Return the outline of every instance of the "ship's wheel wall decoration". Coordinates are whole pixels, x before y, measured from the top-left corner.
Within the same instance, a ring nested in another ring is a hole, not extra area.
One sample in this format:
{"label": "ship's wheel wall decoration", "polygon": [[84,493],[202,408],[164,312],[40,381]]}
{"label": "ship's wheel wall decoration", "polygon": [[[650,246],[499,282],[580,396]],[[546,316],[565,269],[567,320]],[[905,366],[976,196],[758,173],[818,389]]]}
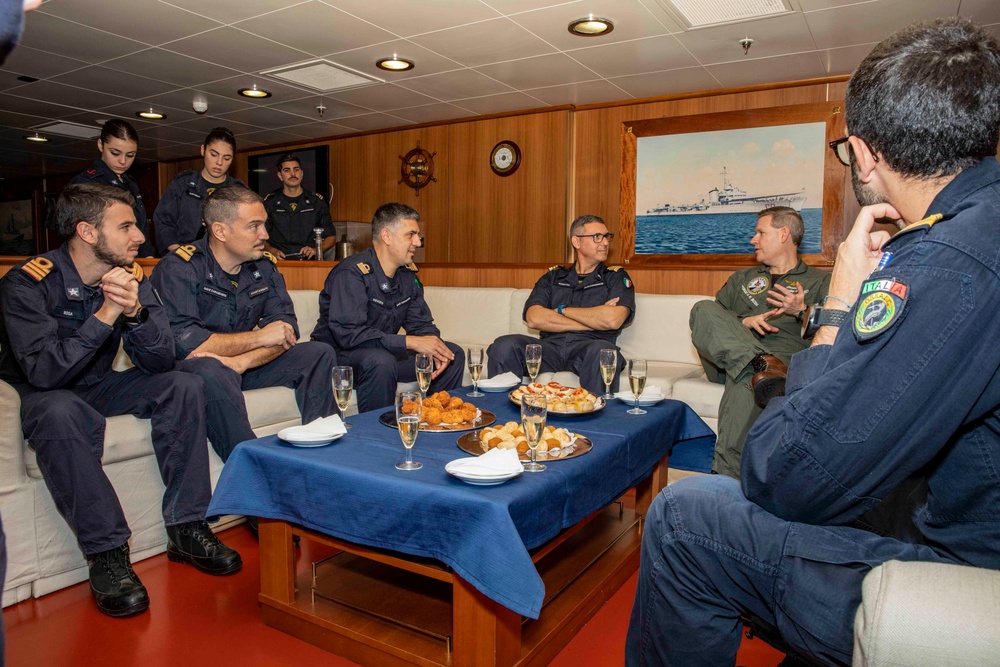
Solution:
{"label": "ship's wheel wall decoration", "polygon": [[427,186],[431,181],[438,181],[433,175],[434,169],[433,157],[437,154],[421,148],[419,140],[415,148],[407,152],[405,156],[398,156],[401,161],[401,178],[398,183],[407,185],[416,191],[418,197],[420,189]]}

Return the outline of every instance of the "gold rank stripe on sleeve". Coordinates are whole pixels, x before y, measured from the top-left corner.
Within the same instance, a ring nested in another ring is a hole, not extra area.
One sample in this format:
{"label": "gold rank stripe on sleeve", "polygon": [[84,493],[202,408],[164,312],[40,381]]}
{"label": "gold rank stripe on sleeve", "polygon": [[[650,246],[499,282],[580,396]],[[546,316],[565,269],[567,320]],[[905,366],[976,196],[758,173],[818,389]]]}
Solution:
{"label": "gold rank stripe on sleeve", "polygon": [[267,251],[263,251],[263,256],[276,265],[278,260],[276,256],[271,253]]}
{"label": "gold rank stripe on sleeve", "polygon": [[137,282],[141,283],[144,278],[144,274],[143,267],[135,262],[127,269],[133,276]]}
{"label": "gold rank stripe on sleeve", "polygon": [[49,274],[54,266],[52,261],[43,257],[36,257],[25,264],[21,267],[23,271],[33,278],[38,283]]}
{"label": "gold rank stripe on sleeve", "polygon": [[371,272],[371,267],[367,263],[359,262],[355,267],[360,271],[362,275],[367,275]]}
{"label": "gold rank stripe on sleeve", "polygon": [[197,249],[195,245],[185,245],[178,247],[175,251],[176,254],[181,257],[184,261],[189,262]]}

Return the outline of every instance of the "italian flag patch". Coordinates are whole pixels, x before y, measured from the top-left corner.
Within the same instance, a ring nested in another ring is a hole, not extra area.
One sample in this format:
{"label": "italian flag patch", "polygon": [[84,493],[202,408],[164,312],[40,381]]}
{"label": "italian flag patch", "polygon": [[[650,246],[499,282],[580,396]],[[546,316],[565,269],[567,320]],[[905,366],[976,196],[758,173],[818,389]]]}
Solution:
{"label": "italian flag patch", "polygon": [[623,280],[624,284],[627,288],[632,288],[633,285],[631,280],[627,277],[626,276]]}

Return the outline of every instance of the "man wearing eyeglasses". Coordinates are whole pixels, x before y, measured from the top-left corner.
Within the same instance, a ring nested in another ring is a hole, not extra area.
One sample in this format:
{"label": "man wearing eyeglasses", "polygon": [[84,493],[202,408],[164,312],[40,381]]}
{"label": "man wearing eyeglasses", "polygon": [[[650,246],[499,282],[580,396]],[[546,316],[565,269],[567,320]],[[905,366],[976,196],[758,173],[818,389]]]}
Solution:
{"label": "man wearing eyeglasses", "polygon": [[[554,266],[538,280],[525,304],[523,318],[529,327],[540,331],[540,341],[531,336],[515,334],[499,337],[488,349],[488,368],[490,377],[509,371],[522,377],[525,367],[525,345],[539,342],[543,349],[541,372],[572,371],[580,377],[580,386],[596,394],[604,392],[605,386],[600,374],[600,350],[613,348],[622,328],[632,320],[635,310],[634,286],[626,271],[620,267],[608,267],[604,265],[614,233],[609,233],[603,219],[594,215],[583,215],[574,220],[570,228],[570,240],[578,257],[570,267]],[[617,387],[618,375],[626,363],[620,353],[616,375],[612,387]]]}
{"label": "man wearing eyeglasses", "polygon": [[801,323],[808,306],[826,296],[830,278],[830,272],[807,266],[797,254],[804,232],[804,222],[793,208],[778,206],[759,211],[754,235],[750,241],[759,265],[735,272],[712,300],[701,301],[692,308],[690,319],[693,344],[699,352],[709,380],[726,385],[719,408],[719,427],[713,465],[713,472],[739,478],[741,452],[747,433],[760,414],[768,395],[783,393],[786,366],[792,355],[808,346],[801,336]]}

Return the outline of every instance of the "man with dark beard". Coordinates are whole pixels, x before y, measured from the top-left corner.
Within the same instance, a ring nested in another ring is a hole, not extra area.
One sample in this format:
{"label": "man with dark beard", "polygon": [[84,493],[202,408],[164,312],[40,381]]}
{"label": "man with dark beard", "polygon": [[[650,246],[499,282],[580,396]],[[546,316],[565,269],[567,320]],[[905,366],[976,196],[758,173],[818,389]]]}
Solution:
{"label": "man with dark beard", "polygon": [[[831,143],[841,162],[852,167],[857,198],[865,205],[839,251],[812,345],[791,358],[784,396],[772,399],[746,438],[739,483],[722,475],[686,478],[666,488],[654,502],[645,520],[639,580],[626,647],[627,665],[732,665],[741,639],[741,615],[750,614],[776,628],[786,643],[818,664],[852,664],[853,621],[861,599],[862,580],[870,570],[890,560],[962,564],[1000,570],[1000,491],[995,472],[1000,466],[1000,353],[994,337],[1000,329],[1000,168],[995,157],[1000,131],[1000,44],[985,31],[962,19],[948,18],[905,28],[877,45],[856,70],[847,87],[844,113],[849,136]],[[879,534],[851,526],[865,514],[891,504],[901,529]],[[926,494],[914,512],[889,502],[917,475],[926,479]],[[894,237],[873,228],[878,219],[894,220],[902,229]]]}
{"label": "man with dark beard", "polygon": [[[134,259],[144,238],[136,225],[131,194],[109,185],[83,184],[66,187],[59,199],[53,221],[65,241],[58,249],[17,265],[4,277],[0,290],[0,378],[12,385],[20,394],[22,428],[59,510],[75,532],[90,569],[90,584],[100,611],[112,616],[128,616],[149,608],[148,593],[132,569],[129,558],[129,527],[115,492],[101,465],[106,417],[128,414],[151,420],[152,444],[166,489],[162,505],[171,560],[189,563],[207,574],[222,575],[238,571],[243,563],[239,555],[217,539],[203,519],[211,496],[205,421],[205,399],[200,380],[188,374],[174,371],[173,342],[157,296]],[[111,369],[121,342],[136,367],[122,372]]]}

